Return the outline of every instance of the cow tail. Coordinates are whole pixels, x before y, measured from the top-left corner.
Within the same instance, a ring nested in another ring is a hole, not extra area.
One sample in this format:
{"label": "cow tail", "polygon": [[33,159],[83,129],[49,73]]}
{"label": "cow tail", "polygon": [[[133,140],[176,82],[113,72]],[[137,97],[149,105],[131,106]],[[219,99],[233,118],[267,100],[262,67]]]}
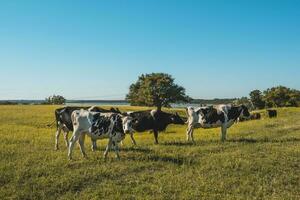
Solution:
{"label": "cow tail", "polygon": [[189,116],[188,109],[188,107],[185,108],[186,114],[188,116]]}
{"label": "cow tail", "polygon": [[56,123],[56,120],[55,120],[49,124],[45,125],[50,128]]}
{"label": "cow tail", "polygon": [[55,114],[55,121],[57,131],[59,128],[59,122],[60,118],[59,120],[60,116],[60,114],[56,109]]}
{"label": "cow tail", "polygon": [[189,109],[188,111],[189,107],[187,107],[185,108],[187,119],[185,122],[185,124],[188,124],[189,118],[190,117],[189,114]]}
{"label": "cow tail", "polygon": [[74,115],[75,115],[75,112],[74,111],[71,115],[71,118],[73,126],[77,124],[76,120],[75,122],[76,119]]}

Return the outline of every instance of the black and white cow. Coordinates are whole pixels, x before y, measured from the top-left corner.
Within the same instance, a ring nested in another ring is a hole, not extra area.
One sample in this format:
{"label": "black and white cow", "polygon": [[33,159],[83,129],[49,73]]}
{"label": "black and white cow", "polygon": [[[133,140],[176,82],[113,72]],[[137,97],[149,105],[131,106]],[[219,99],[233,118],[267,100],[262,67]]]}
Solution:
{"label": "black and white cow", "polygon": [[84,145],[85,135],[87,135],[95,141],[99,139],[109,138],[108,144],[104,153],[104,157],[106,158],[109,150],[114,147],[115,152],[118,159],[119,157],[119,150],[118,143],[122,141],[125,137],[125,134],[132,131],[132,118],[128,116],[124,116],[120,114],[114,113],[107,113],[93,112],[81,109],[82,110],[77,110],[73,111],[71,116],[73,127],[73,134],[70,140],[68,155],[69,159],[72,159],[72,152],[75,144],[78,139],[81,152],[84,157],[86,156]]}
{"label": "black and white cow", "polygon": [[[82,109],[87,110],[98,112],[106,113],[110,112],[117,113],[121,113],[118,109],[110,108],[112,109],[108,110],[101,108],[93,106],[94,107],[82,107],[70,106],[66,106],[68,107],[59,108],[55,110],[56,133],[55,136],[55,150],[58,150],[58,142],[61,131],[63,131],[65,142],[67,147],[69,146],[68,135],[69,131],[73,131],[73,127],[71,117],[71,115],[73,111]],[[95,150],[96,145],[92,145],[92,150]],[[92,144],[96,142],[92,140]]]}
{"label": "black and white cow", "polygon": [[277,116],[277,110],[269,109],[267,111],[269,118],[276,118]]}
{"label": "black and white cow", "polygon": [[248,118],[239,117],[237,121],[238,122],[242,122],[250,120],[260,120],[261,118],[261,114],[259,113],[254,113],[250,114],[250,117]]}
{"label": "black and white cow", "polygon": [[226,135],[227,129],[233,125],[236,120],[240,117],[249,118],[250,114],[247,107],[243,105],[238,106],[226,105],[217,105],[219,106],[201,107],[197,108],[189,107],[186,110],[188,118],[187,138],[188,141],[192,140],[194,142],[193,132],[195,128],[201,127],[202,128],[206,128],[221,127],[221,141],[226,141]]}
{"label": "black and white cow", "polygon": [[[184,124],[184,122],[180,116],[176,113],[176,114],[167,113],[162,111],[154,110],[148,110],[144,111],[128,112],[127,114],[132,117],[136,121],[132,125],[133,130],[139,132],[143,132],[148,130],[152,130],[154,134],[155,144],[158,144],[158,132],[160,131],[164,131],[170,123],[171,124]],[[131,138],[133,143],[135,144],[135,141],[131,133]]]}

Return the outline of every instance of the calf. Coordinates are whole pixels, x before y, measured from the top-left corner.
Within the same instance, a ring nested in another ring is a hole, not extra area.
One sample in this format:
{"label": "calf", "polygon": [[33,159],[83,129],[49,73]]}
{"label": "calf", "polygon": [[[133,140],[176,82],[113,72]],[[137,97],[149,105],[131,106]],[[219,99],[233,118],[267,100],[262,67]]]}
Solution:
{"label": "calf", "polygon": [[129,133],[131,131],[131,124],[132,118],[128,116],[124,116],[120,114],[112,113],[105,113],[86,111],[88,110],[74,110],[71,116],[74,130],[73,129],[73,134],[70,140],[68,155],[69,159],[72,159],[72,151],[75,143],[78,139],[79,143],[81,152],[84,157],[86,156],[84,145],[85,136],[86,134],[94,140],[108,138],[109,140],[106,149],[104,153],[104,157],[106,158],[111,147],[115,147],[114,148],[117,158],[119,158],[119,150],[118,143],[122,141],[125,137],[125,133]]}
{"label": "calf", "polygon": [[[69,131],[73,131],[73,127],[71,117],[71,115],[73,111],[82,109],[92,111],[105,113],[109,112],[118,113],[122,113],[117,109],[111,108],[110,110],[102,109],[104,108],[99,108],[94,106],[89,108],[90,107],[81,107],[71,106],[73,107],[68,106],[67,107],[59,108],[55,110],[56,129],[55,140],[55,150],[58,150],[58,141],[62,130],[63,130],[65,142],[67,147],[69,146],[68,137],[68,135]],[[93,145],[92,146],[92,150],[95,150],[96,146],[97,145]],[[92,140],[92,142],[93,144],[96,142]]]}
{"label": "calf", "polygon": [[260,120],[261,118],[261,114],[259,113],[253,113],[253,115],[252,113],[248,119],[247,118],[239,117],[237,121],[240,122],[251,120]]}
{"label": "calf", "polygon": [[276,118],[277,116],[277,111],[275,110],[270,109],[268,110],[267,110],[269,118]]}
{"label": "calf", "polygon": [[213,107],[201,107],[197,108],[189,107],[186,110],[188,118],[188,126],[186,134],[188,141],[192,140],[194,142],[193,134],[194,128],[200,127],[202,128],[206,128],[221,127],[221,141],[226,141],[226,136],[227,128],[231,127],[234,123],[239,117],[249,118],[250,114],[246,106],[242,105],[240,106],[224,105],[220,105]]}
{"label": "calf", "polygon": [[[175,114],[167,113],[162,111],[154,110],[145,110],[147,111],[128,112],[127,114],[133,118],[135,119],[135,123],[133,123],[132,127],[135,131],[140,132],[146,131],[148,130],[152,130],[154,134],[155,144],[158,144],[158,132],[160,131],[164,131],[170,123],[171,124],[184,124],[184,122],[181,118],[177,113]],[[135,141],[131,133],[131,137],[134,144],[135,144]]]}

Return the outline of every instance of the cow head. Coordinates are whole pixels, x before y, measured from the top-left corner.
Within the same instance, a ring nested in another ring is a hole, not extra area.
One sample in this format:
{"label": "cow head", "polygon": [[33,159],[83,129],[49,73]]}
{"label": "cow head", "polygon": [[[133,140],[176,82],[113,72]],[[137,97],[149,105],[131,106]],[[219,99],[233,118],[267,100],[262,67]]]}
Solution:
{"label": "cow head", "polygon": [[136,120],[134,119],[130,116],[122,116],[122,124],[124,133],[127,133],[125,134],[132,132],[133,132],[132,124],[135,123]]}
{"label": "cow head", "polygon": [[240,117],[244,118],[249,119],[251,115],[250,114],[249,110],[248,109],[245,105],[241,105],[240,107],[241,111]]}
{"label": "cow head", "polygon": [[171,114],[170,118],[172,123],[175,124],[185,124],[184,120],[179,116],[177,112],[175,113],[177,114]]}

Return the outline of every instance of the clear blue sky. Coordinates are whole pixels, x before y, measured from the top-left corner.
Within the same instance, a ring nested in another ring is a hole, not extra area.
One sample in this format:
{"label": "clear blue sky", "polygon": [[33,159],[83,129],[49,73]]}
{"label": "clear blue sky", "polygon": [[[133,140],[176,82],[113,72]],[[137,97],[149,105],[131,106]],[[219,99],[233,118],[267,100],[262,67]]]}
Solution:
{"label": "clear blue sky", "polygon": [[128,87],[141,73],[161,72],[170,73],[175,78],[177,83],[185,87],[188,95],[195,98],[238,97],[247,95],[251,89],[265,89],[278,84],[300,89],[300,1],[277,0],[205,0],[184,0],[180,1],[170,0],[125,0],[121,1],[109,0],[86,1],[70,0],[33,1],[29,0],[0,0],[0,99],[42,99],[52,94],[61,94],[70,99],[122,99],[128,91]]}

